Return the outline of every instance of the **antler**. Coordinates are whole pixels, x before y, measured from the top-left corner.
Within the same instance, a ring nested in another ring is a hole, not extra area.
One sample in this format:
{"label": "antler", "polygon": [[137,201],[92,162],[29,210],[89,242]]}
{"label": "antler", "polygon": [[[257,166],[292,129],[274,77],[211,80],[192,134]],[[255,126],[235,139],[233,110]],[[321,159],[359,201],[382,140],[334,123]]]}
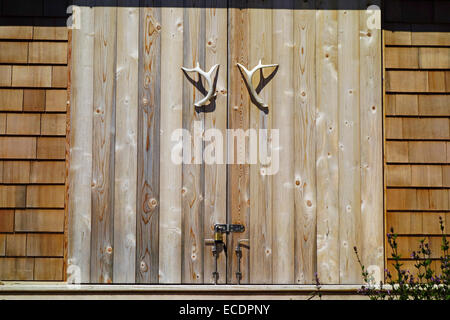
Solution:
{"label": "antler", "polygon": [[248,70],[242,65],[238,63],[237,62],[237,66],[241,68],[241,69],[244,73],[244,78],[250,90],[250,94],[251,94],[255,101],[265,108],[269,107],[268,106],[258,94],[253,86],[252,81],[251,81],[254,74],[254,73],[260,69],[271,67],[278,67],[278,64],[276,64],[262,65],[261,60],[259,60],[259,63],[252,70]]}
{"label": "antler", "polygon": [[197,64],[195,68],[191,68],[191,69],[183,67],[181,68],[186,72],[197,72],[205,78],[208,84],[209,88],[206,96],[205,97],[194,104],[196,107],[200,107],[204,105],[214,96],[216,96],[215,87],[214,89],[212,74],[217,68],[219,65],[217,64],[213,66],[210,70],[211,71],[206,72],[201,69],[199,64],[197,61]]}

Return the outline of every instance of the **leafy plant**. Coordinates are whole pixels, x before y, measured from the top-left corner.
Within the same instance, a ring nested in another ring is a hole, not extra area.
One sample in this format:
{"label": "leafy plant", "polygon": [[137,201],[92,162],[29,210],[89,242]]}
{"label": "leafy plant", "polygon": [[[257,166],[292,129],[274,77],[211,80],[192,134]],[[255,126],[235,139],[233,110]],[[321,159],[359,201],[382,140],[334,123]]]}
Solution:
{"label": "leafy plant", "polygon": [[450,267],[449,242],[446,237],[444,223],[441,216],[439,220],[442,239],[441,245],[440,270],[439,274],[432,269],[432,254],[430,246],[425,239],[420,240],[418,251],[413,251],[410,258],[415,259],[416,277],[408,270],[404,270],[401,260],[401,256],[398,252],[398,236],[392,228],[387,235],[389,245],[392,249],[392,255],[395,277],[386,268],[385,272],[386,286],[381,282],[377,287],[373,278],[362,263],[360,259],[357,247],[353,247],[362,271],[362,276],[366,285],[361,287],[360,293],[370,297],[373,300],[450,300],[450,289],[449,285],[450,275]]}

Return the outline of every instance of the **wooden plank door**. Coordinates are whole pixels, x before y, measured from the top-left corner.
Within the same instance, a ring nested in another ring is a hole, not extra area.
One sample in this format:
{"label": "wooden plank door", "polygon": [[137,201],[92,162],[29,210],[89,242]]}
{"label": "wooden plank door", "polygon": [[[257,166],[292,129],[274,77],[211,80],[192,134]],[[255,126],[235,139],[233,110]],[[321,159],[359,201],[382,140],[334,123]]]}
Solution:
{"label": "wooden plank door", "polygon": [[[239,145],[234,135],[229,135],[229,151],[231,155],[228,174],[228,218],[230,223],[245,225],[246,232],[233,234],[229,238],[228,280],[232,283],[237,283],[238,260],[234,250],[240,241],[247,240],[250,248],[243,248],[240,270],[242,274],[241,283],[294,283],[294,188],[291,180],[294,175],[294,79],[293,75],[294,55],[294,1],[275,2],[254,0],[242,7],[242,2],[231,1],[229,12],[229,129],[234,130],[240,129],[246,133],[245,146]],[[257,72],[252,79],[252,83],[263,100],[263,104],[256,103],[249,94],[249,89],[237,64],[241,64],[250,70],[260,62],[265,65],[278,63],[278,67],[267,68]],[[278,147],[284,151],[275,175],[269,172],[271,164],[265,163],[264,154],[273,152],[272,143],[279,143]],[[280,139],[274,139],[275,130]],[[276,110],[283,106],[282,113]],[[256,137],[257,141],[252,141],[252,137]],[[244,164],[239,161],[245,159]]]}
{"label": "wooden plank door", "polygon": [[[147,0],[126,8],[121,0],[111,7],[82,7],[82,29],[73,30],[71,72],[72,83],[68,215],[69,238],[67,251],[69,280],[76,276],[79,281],[97,283],[165,283],[180,284],[213,283],[214,257],[205,240],[214,239],[214,224],[243,224],[246,232],[227,235],[228,258],[221,252],[218,261],[219,283],[236,283],[239,269],[242,284],[312,284],[317,271],[322,283],[337,284],[357,283],[362,281],[353,249],[357,245],[366,265],[381,274],[383,269],[383,237],[381,83],[381,51],[380,30],[367,22],[374,14],[363,0],[341,7],[320,1],[268,0],[184,0],[180,6],[168,7],[158,0]],[[181,68],[209,70],[217,64],[218,68],[213,75],[216,95],[204,106],[194,106],[210,89],[202,75]],[[260,62],[264,65],[277,64],[257,72],[246,82],[244,68],[251,70]],[[237,244],[243,244],[241,260],[236,254]],[[205,158],[212,150],[216,159],[207,163]],[[251,96],[253,87],[259,96]]]}
{"label": "wooden plank door", "polygon": [[[365,264],[374,272],[375,279],[379,279],[383,269],[382,248],[383,203],[382,198],[381,52],[380,27],[370,21],[381,12],[367,9],[371,5],[381,5],[377,0],[370,3],[362,1],[345,2],[297,1],[290,0],[272,1],[249,0],[245,2],[230,0],[228,12],[229,25],[228,34],[228,128],[236,131],[228,136],[228,223],[245,225],[245,233],[232,233],[228,238],[228,256],[227,279],[229,283],[237,283],[238,258],[234,250],[240,241],[248,242],[250,249],[244,248],[240,259],[241,283],[300,284],[313,284],[317,273],[322,283],[337,284],[361,283],[361,272],[353,250],[355,246],[360,250]],[[260,62],[264,64],[279,64],[275,70],[268,68],[256,73],[250,85],[246,84],[238,63],[250,70]],[[278,158],[279,163],[274,173],[267,174],[268,166],[261,157],[265,150],[270,154],[272,162]],[[261,105],[250,96],[252,85],[267,106]],[[244,145],[237,143],[239,135],[246,137]],[[252,148],[252,135],[256,136],[257,148]]]}
{"label": "wooden plank door", "polygon": [[[161,118],[160,165],[159,254],[159,283],[213,283],[214,259],[211,247],[206,245],[206,239],[214,239],[213,228],[216,223],[226,223],[226,166],[222,160],[205,166],[203,157],[205,150],[212,144],[220,147],[219,141],[207,133],[216,130],[222,137],[226,136],[227,112],[227,12],[225,0],[204,0],[200,1],[186,0],[183,7],[175,8],[160,7],[162,32],[161,37]],[[213,75],[217,95],[204,106],[195,106],[196,102],[202,99],[208,89],[205,79],[197,72],[182,71],[181,67],[191,69],[197,66],[207,72],[216,64],[220,66]],[[183,137],[182,164],[174,164],[172,159],[174,144],[171,136],[176,130],[183,128]],[[225,256],[221,255],[218,262],[219,283],[225,283],[226,267]],[[226,140],[222,139],[221,153],[226,154]]]}

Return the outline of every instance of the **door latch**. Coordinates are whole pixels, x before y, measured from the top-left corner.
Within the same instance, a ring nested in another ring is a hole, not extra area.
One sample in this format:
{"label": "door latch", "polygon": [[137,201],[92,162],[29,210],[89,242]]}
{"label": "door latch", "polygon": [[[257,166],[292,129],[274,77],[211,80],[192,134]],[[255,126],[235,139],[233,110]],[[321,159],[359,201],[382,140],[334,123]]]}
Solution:
{"label": "door latch", "polygon": [[215,224],[214,229],[215,233],[229,234],[230,233],[241,233],[245,231],[245,227],[243,225],[237,224]]}
{"label": "door latch", "polygon": [[224,252],[226,259],[227,257],[227,250],[226,243],[224,240],[224,235],[227,235],[231,233],[241,233],[245,231],[245,226],[238,224],[214,224],[214,240],[209,239],[205,239],[206,244],[213,245],[212,251],[215,261],[215,270],[213,273],[214,284],[217,284],[219,279],[218,266],[218,260],[219,256],[222,251]]}
{"label": "door latch", "polygon": [[247,239],[239,239],[235,251],[238,260],[237,265],[237,269],[236,274],[237,284],[240,284],[240,282],[242,279],[241,265],[242,253],[242,248],[246,248],[246,249],[250,250],[249,240]]}

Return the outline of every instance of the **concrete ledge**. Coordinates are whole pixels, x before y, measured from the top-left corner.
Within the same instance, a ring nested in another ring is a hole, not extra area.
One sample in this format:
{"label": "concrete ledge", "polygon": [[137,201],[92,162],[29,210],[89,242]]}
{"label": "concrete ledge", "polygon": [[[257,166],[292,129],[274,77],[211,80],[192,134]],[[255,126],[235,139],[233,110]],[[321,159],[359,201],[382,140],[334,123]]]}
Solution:
{"label": "concrete ledge", "polygon": [[32,282],[4,282],[0,286],[0,299],[125,299],[213,299],[217,300],[226,299],[309,299],[315,294],[314,299],[318,299],[317,292],[321,293],[323,299],[365,299],[367,298],[356,293],[361,285],[322,285],[319,291],[315,285],[188,285],[124,285],[120,284],[100,285],[87,284],[77,285],[71,285],[66,283]]}

